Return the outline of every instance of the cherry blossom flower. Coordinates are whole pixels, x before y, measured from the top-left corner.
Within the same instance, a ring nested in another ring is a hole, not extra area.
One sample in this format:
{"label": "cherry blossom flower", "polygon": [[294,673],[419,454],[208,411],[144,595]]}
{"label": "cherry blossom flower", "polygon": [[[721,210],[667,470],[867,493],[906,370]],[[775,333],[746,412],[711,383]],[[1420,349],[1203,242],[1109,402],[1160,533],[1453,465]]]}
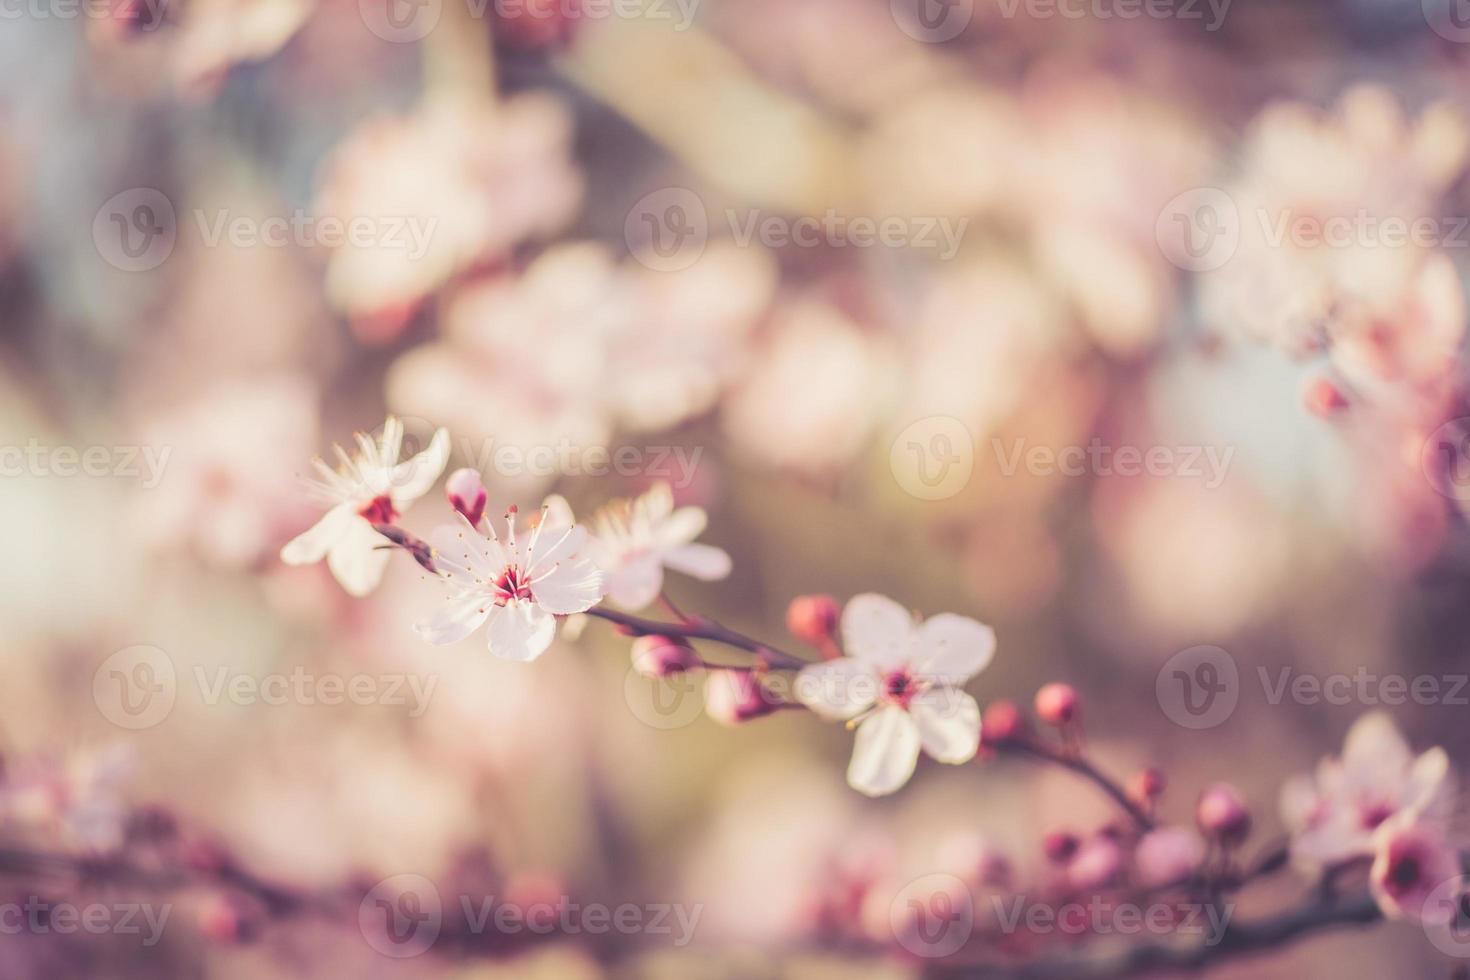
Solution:
{"label": "cherry blossom flower", "polygon": [[656,600],[663,588],[664,569],[671,569],[708,582],[725,578],[731,571],[731,557],[722,549],[694,541],[707,525],[706,511],[696,506],[675,507],[669,484],[660,482],[635,499],[614,501],[595,512],[587,552],[605,575],[609,600],[628,610],[642,609]]}
{"label": "cherry blossom flower", "polygon": [[870,797],[893,793],[911,778],[921,750],[942,763],[961,764],[970,760],[978,749],[981,720],[978,704],[959,687],[990,664],[996,646],[993,629],[972,619],[952,614],[939,614],[921,622],[896,602],[878,594],[862,594],[847,602],[841,624],[846,657],[803,668],[798,678],[796,696],[822,718],[846,721],[858,731],[848,774],[849,785]]}
{"label": "cherry blossom flower", "polygon": [[1284,822],[1293,832],[1292,857],[1309,866],[1329,864],[1373,853],[1375,831],[1391,819],[1401,817],[1441,824],[1453,794],[1453,778],[1446,753],[1438,746],[1415,757],[1387,714],[1375,711],[1359,719],[1348,732],[1341,757],[1322,760],[1314,776],[1297,776],[1283,787],[1281,807]]}
{"label": "cherry blossom flower", "polygon": [[1375,900],[1387,919],[1409,918],[1433,925],[1445,925],[1458,911],[1451,901],[1431,901],[1440,887],[1463,878],[1458,854],[1437,827],[1416,821],[1414,814],[1405,812],[1381,825],[1374,835],[1374,859],[1370,872],[1370,886]]}
{"label": "cherry blossom flower", "polygon": [[351,457],[339,446],[334,447],[341,463],[335,471],[319,458],[313,461],[322,477],[309,483],[331,507],[318,523],[285,545],[281,552],[282,561],[291,565],[313,564],[325,558],[334,576],[349,594],[360,597],[370,593],[380,581],[389,556],[388,541],[374,529],[374,524],[389,524],[435,484],[447,463],[450,447],[447,429],[437,429],[427,449],[408,460],[399,461],[404,431],[401,421],[391,415],[384,424],[382,436],[376,443],[367,434],[357,434],[359,453]]}
{"label": "cherry blossom flower", "polygon": [[460,516],[459,526],[441,526],[434,534],[435,564],[452,593],[449,602],[439,613],[414,628],[426,641],[438,645],[458,642],[485,624],[491,655],[523,663],[537,659],[550,645],[555,635],[556,617],[585,612],[604,595],[603,576],[591,559],[581,556],[588,536],[583,528],[549,517],[549,507],[543,510],[540,521],[525,535],[517,537],[515,508],[506,515],[507,537],[502,541],[490,527],[488,538]]}

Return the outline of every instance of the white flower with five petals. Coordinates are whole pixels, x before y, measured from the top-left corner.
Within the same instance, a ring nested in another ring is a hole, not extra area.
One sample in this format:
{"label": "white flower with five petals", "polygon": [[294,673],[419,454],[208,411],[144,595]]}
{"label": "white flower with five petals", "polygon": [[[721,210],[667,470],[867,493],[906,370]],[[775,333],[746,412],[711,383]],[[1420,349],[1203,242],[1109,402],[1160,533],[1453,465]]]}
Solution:
{"label": "white flower with five petals", "polygon": [[317,524],[285,545],[281,552],[282,561],[291,565],[313,564],[325,558],[332,573],[348,593],[361,598],[379,585],[390,554],[389,541],[374,529],[375,524],[393,524],[405,509],[435,485],[447,462],[450,449],[448,430],[437,429],[427,449],[408,460],[399,462],[404,432],[401,421],[391,416],[385,422],[381,438],[376,442],[363,432],[356,435],[359,451],[354,457],[338,446],[334,446],[341,465],[335,470],[319,458],[312,460],[322,478],[307,481],[330,508]]}
{"label": "white flower with five petals", "polygon": [[[708,525],[706,511],[696,506],[674,507],[673,495],[668,483],[659,482],[637,498],[611,501],[593,514],[586,552],[605,575],[608,600],[625,610],[641,610],[655,601],[662,592],[665,568],[708,582],[728,577],[733,563],[724,549],[694,541]],[[572,524],[571,507],[558,495],[548,499],[552,519]]]}
{"label": "white flower with five petals", "polygon": [[555,635],[555,617],[584,612],[599,601],[604,593],[602,574],[592,561],[580,555],[586,543],[586,530],[551,517],[545,508],[537,525],[518,540],[514,507],[507,516],[508,534],[502,541],[491,528],[488,538],[461,516],[458,525],[441,527],[433,534],[434,565],[451,590],[449,602],[439,613],[414,628],[426,641],[439,645],[460,641],[486,623],[489,649],[493,656],[523,662],[535,660],[549,647]]}
{"label": "white flower with five petals", "polygon": [[886,795],[903,786],[913,773],[921,750],[940,762],[959,765],[972,759],[978,749],[981,718],[977,702],[960,687],[989,664],[996,646],[993,629],[968,617],[941,613],[921,622],[894,600],[875,594],[862,594],[847,602],[841,621],[845,657],[804,668],[797,679],[796,697],[821,717],[857,725],[856,741],[847,776],[850,786],[870,796]]}

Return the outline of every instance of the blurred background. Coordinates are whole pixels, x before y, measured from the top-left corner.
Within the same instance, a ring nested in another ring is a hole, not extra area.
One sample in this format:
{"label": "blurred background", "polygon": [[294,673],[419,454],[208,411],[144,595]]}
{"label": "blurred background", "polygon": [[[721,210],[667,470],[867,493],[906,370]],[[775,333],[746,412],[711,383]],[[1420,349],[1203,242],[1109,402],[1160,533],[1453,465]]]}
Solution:
{"label": "blurred background", "polygon": [[[1171,777],[1163,813],[1185,823],[1201,787],[1228,778],[1252,801],[1260,842],[1276,836],[1279,784],[1337,747],[1354,717],[1386,707],[1413,742],[1463,756],[1469,477],[1462,399],[1470,13],[1452,0],[949,0],[0,0],[0,473],[5,841],[45,853],[130,856],[137,880],[0,859],[3,900],[168,906],[154,943],[120,929],[0,928],[2,972],[9,977],[910,977],[924,964],[882,948],[894,883],[956,868],[986,846],[1036,868],[1045,828],[1095,829],[1112,811],[1092,786],[1011,760],[921,769],[900,794],[871,802],[844,785],[851,735],[793,711],[730,729],[705,717],[697,678],[657,692],[629,670],[628,641],[598,622],[567,630],[534,666],[492,660],[479,640],[431,648],[410,630],[442,597],[411,560],[396,559],[373,597],[350,600],[323,567],[285,568],[278,550],[319,516],[300,482],[312,457],[398,413],[416,450],[439,425],[454,435],[451,466],[481,469],[493,512],[561,492],[580,513],[661,480],[712,518],[705,538],[735,558],[726,583],[669,582],[676,602],[787,648],[785,605],[795,594],[881,592],[926,613],[954,611],[994,625],[999,655],[970,688],[983,705],[1062,678],[1082,690],[1088,745],[1114,773],[1156,764]],[[445,937],[419,956],[385,955],[340,895],[400,874],[428,879],[440,895],[701,909],[693,934]],[[1220,977],[1439,975],[1449,968],[1413,926],[1378,926],[1218,971]],[[1229,704],[1202,717],[1169,682],[1171,657],[1210,646]],[[1282,693],[1281,679],[1353,677],[1347,695]],[[438,490],[404,519],[421,534],[451,514]],[[1303,885],[1287,879],[1242,902],[1241,915],[1291,899]],[[1385,677],[1435,679],[1435,694],[1394,700]]]}

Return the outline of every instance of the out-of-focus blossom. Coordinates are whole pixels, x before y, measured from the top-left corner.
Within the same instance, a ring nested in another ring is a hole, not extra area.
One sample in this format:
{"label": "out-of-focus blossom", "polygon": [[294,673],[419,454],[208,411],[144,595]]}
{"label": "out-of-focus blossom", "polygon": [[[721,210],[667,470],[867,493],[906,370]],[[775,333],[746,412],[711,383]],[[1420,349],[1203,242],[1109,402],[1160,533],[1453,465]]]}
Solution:
{"label": "out-of-focus blossom", "polygon": [[555,617],[584,612],[603,598],[603,575],[585,554],[586,530],[578,526],[543,520],[518,539],[514,507],[507,516],[507,535],[503,542],[490,527],[488,538],[462,518],[459,527],[441,526],[433,535],[435,566],[453,594],[438,614],[414,628],[430,644],[454,644],[485,624],[491,655],[524,663],[536,659],[550,646],[555,634]]}
{"label": "out-of-focus blossom", "polygon": [[133,751],[122,744],[72,752],[61,758],[34,758],[14,767],[0,786],[0,812],[7,822],[31,832],[54,836],[67,846],[97,851],[111,851],[123,843],[128,810],[121,796],[122,786],[130,779],[137,765]]}
{"label": "out-of-focus blossom", "polygon": [[1253,822],[1252,816],[1238,789],[1227,783],[1215,783],[1202,793],[1196,805],[1196,821],[1202,831],[1209,837],[1229,845],[1239,844],[1249,835]]}
{"label": "out-of-focus blossom", "polygon": [[1446,840],[1442,830],[1436,826],[1417,821],[1413,813],[1403,813],[1382,824],[1373,835],[1373,862],[1368,876],[1374,898],[1386,918],[1405,918],[1421,921],[1428,925],[1447,925],[1458,913],[1455,902],[1442,900],[1432,901],[1442,888],[1464,880],[1459,854]]}
{"label": "out-of-focus blossom", "polygon": [[138,533],[155,547],[193,547],[207,562],[230,567],[250,566],[269,552],[302,517],[299,491],[294,480],[296,461],[309,454],[316,443],[316,404],[311,385],[299,376],[223,383],[194,401],[151,420],[143,429],[144,444],[169,454],[160,482],[137,495]]}
{"label": "out-of-focus blossom", "polygon": [[1373,852],[1375,832],[1380,826],[1397,817],[1444,825],[1452,802],[1455,781],[1445,750],[1436,747],[1414,757],[1406,741],[1385,712],[1373,712],[1359,719],[1348,732],[1341,757],[1323,759],[1314,776],[1298,775],[1284,785],[1281,800],[1282,818],[1292,833],[1292,858],[1308,867],[1328,865]]}
{"label": "out-of-focus blossom", "polygon": [[633,430],[664,428],[709,410],[745,365],[747,337],[768,303],[775,275],[768,255],[758,250],[713,245],[686,275],[671,277],[626,262],[619,266],[607,249],[589,242],[550,248],[519,274],[480,279],[455,292],[443,322],[443,339],[411,350],[393,365],[387,381],[389,402],[404,412],[444,420],[485,458],[472,460],[490,484],[512,496],[540,493],[558,476],[606,472],[608,444],[619,424]]}
{"label": "out-of-focus blossom", "polygon": [[1122,869],[1124,858],[1122,849],[1116,841],[1105,835],[1098,835],[1085,840],[1068,862],[1066,870],[1067,879],[1071,886],[1082,891],[1092,891],[1104,887],[1113,881]]}
{"label": "out-of-focus blossom", "polygon": [[695,542],[708,523],[704,509],[694,506],[675,508],[672,491],[667,483],[659,482],[637,498],[615,500],[602,507],[593,516],[586,551],[604,575],[608,600],[628,610],[640,610],[655,601],[663,589],[664,569],[671,569],[707,582],[725,578],[731,572],[731,558],[723,549]]}
{"label": "out-of-focus blossom", "polygon": [[528,93],[491,108],[460,103],[432,103],[410,115],[371,119],[342,143],[324,165],[315,212],[359,225],[371,221],[375,234],[347,242],[332,254],[327,271],[327,291],[334,305],[353,316],[401,320],[423,298],[458,273],[501,256],[516,243],[552,233],[568,223],[581,201],[581,179],[569,159],[571,125],[566,110],[550,96]]}
{"label": "out-of-focus blossom", "polygon": [[368,594],[378,585],[390,554],[387,541],[372,525],[393,523],[413,502],[433,488],[446,464],[449,452],[448,430],[437,429],[427,449],[408,460],[399,462],[404,431],[402,423],[391,415],[384,424],[382,436],[376,442],[364,433],[357,434],[359,453],[351,457],[339,446],[334,447],[341,463],[335,471],[321,459],[312,460],[321,478],[310,481],[319,496],[330,508],[317,524],[288,543],[281,551],[282,561],[292,565],[313,564],[325,558],[333,574],[348,593],[358,597]]}
{"label": "out-of-focus blossom", "polygon": [[[208,94],[221,83],[227,71],[234,65],[264,60],[278,51],[301,27],[316,7],[316,0],[190,0],[184,7],[176,40],[172,67],[177,87],[191,94]],[[146,0],[139,0],[139,6],[147,7]]]}
{"label": "out-of-focus blossom", "polygon": [[812,297],[788,305],[778,319],[748,378],[731,394],[724,407],[724,427],[737,451],[767,465],[820,475],[847,462],[864,444],[879,416],[890,376],[885,369],[891,365],[877,341],[866,334],[837,309]]}
{"label": "out-of-focus blossom", "polygon": [[716,669],[710,671],[705,683],[705,710],[708,717],[723,725],[734,726],[773,713],[780,704],[768,693],[751,671]]}
{"label": "out-of-focus blossom", "polygon": [[799,700],[824,718],[855,723],[858,732],[847,779],[852,787],[872,797],[892,793],[906,783],[914,771],[921,750],[942,763],[961,764],[974,757],[979,745],[981,717],[977,703],[959,687],[988,665],[995,651],[994,630],[974,620],[953,614],[939,614],[919,623],[909,611],[887,597],[868,593],[851,599],[844,610],[842,624],[845,657],[803,668],[796,683]]}
{"label": "out-of-focus blossom", "polygon": [[1164,827],[1147,833],[1140,839],[1134,853],[1134,867],[1139,883],[1145,887],[1160,887],[1180,883],[1193,874],[1203,862],[1206,851],[1205,842],[1195,831],[1184,827]]}

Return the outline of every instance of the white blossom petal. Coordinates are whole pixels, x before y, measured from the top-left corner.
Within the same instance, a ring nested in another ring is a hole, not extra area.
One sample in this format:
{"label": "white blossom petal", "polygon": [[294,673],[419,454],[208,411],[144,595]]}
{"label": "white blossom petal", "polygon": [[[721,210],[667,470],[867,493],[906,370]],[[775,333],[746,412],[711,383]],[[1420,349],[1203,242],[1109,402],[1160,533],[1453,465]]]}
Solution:
{"label": "white blossom petal", "polygon": [[663,564],[669,568],[703,581],[714,581],[726,578],[732,570],[732,562],[728,553],[718,547],[696,543],[691,543],[675,547],[666,552],[663,558]]}
{"label": "white blossom petal", "polygon": [[629,610],[641,610],[656,600],[663,586],[664,576],[663,567],[657,556],[649,554],[622,563],[615,568],[605,571],[608,597],[618,607]]}
{"label": "white blossom petal", "polygon": [[402,509],[429,491],[436,483],[448,462],[450,451],[450,438],[447,429],[441,428],[434,433],[429,445],[424,451],[394,467],[391,476],[390,494],[395,504]]}
{"label": "white blossom petal", "polygon": [[584,612],[600,600],[604,594],[603,574],[590,559],[580,558],[564,561],[532,586],[534,603],[547,613],[558,615],[567,615]]}
{"label": "white blossom petal", "polygon": [[485,622],[494,606],[491,597],[483,593],[470,592],[452,598],[429,619],[415,625],[414,629],[424,640],[432,644],[440,645],[458,642],[471,634]]}
{"label": "white blossom petal", "polygon": [[932,758],[947,764],[962,764],[972,759],[978,750],[981,727],[981,714],[975,699],[967,693],[956,688],[939,685],[918,693],[909,703],[909,710],[918,729],[924,751]]}
{"label": "white blossom petal", "polygon": [[534,545],[527,539],[528,554],[526,562],[528,572],[533,578],[556,563],[577,557],[586,546],[587,535],[585,529],[579,526],[544,527],[535,538]]}
{"label": "white blossom petal", "polygon": [[916,667],[921,674],[941,679],[952,685],[960,685],[988,666],[995,652],[996,640],[993,629],[968,617],[947,613],[931,616],[919,626],[916,635]]}
{"label": "white blossom petal", "polygon": [[380,582],[389,559],[391,550],[388,540],[378,533],[367,520],[354,515],[354,519],[348,522],[346,530],[332,546],[327,556],[328,566],[337,580],[349,594],[355,597],[362,597],[373,591]]}
{"label": "white blossom petal", "polygon": [[657,545],[667,548],[686,544],[694,541],[706,528],[708,521],[706,511],[696,506],[686,506],[678,509],[654,525],[654,533]]}
{"label": "white blossom petal", "polygon": [[532,662],[550,646],[555,634],[555,618],[531,602],[512,602],[492,612],[487,631],[490,654],[500,658],[521,662]]}
{"label": "white blossom petal", "polygon": [[921,744],[918,728],[908,713],[898,706],[890,706],[872,714],[859,724],[852,756],[847,774],[849,785],[868,796],[880,796],[890,794],[904,785],[914,772]]}
{"label": "white blossom petal", "polygon": [[280,555],[283,562],[290,565],[300,565],[313,564],[322,560],[341,537],[347,532],[349,523],[357,516],[353,504],[345,503],[332,508],[312,527],[287,543],[282,549]]}
{"label": "white blossom petal", "polygon": [[857,716],[874,704],[879,693],[881,682],[878,672],[869,663],[848,657],[809,665],[800,671],[796,679],[795,695],[800,702],[824,719],[832,721],[845,721]]}
{"label": "white blossom petal", "polygon": [[856,596],[849,600],[842,614],[842,631],[845,653],[883,668],[892,668],[906,665],[910,658],[914,626],[912,614],[893,600],[873,592]]}

